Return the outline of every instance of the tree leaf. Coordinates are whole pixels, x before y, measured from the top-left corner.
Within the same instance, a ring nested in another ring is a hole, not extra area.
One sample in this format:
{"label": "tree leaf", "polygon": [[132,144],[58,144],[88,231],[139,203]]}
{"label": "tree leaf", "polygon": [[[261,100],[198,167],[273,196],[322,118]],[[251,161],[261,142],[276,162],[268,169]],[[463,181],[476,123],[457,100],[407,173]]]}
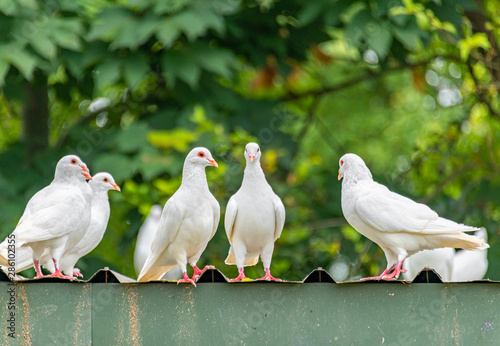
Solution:
{"label": "tree leaf", "polygon": [[51,40],[48,36],[44,35],[46,33],[39,29],[38,34],[32,37],[29,41],[30,44],[36,52],[37,52],[43,57],[49,60],[51,60],[55,58],[57,51],[57,47]]}
{"label": "tree leaf", "polygon": [[204,23],[203,23],[207,29],[212,29],[219,33],[223,33],[225,29],[225,24],[224,20],[222,16],[215,13],[211,10],[207,9],[209,8],[202,7],[197,9],[198,13],[203,17]]}
{"label": "tree leaf", "polygon": [[137,18],[129,17],[128,21],[120,29],[110,46],[111,49],[124,48],[129,48],[133,51],[143,44],[152,36],[160,22],[158,18],[150,16],[143,18]]}
{"label": "tree leaf", "polygon": [[147,73],[149,71],[149,67],[147,57],[143,52],[137,52],[132,54],[128,57],[122,60],[122,68],[124,79],[128,86],[133,89],[137,88],[138,84]]}
{"label": "tree leaf", "polygon": [[366,25],[374,20],[368,10],[364,9],[355,14],[356,15],[345,25],[345,29],[344,33],[345,37],[352,45],[357,47],[361,41],[367,37],[365,30]]}
{"label": "tree leaf", "polygon": [[232,75],[232,69],[235,65],[236,58],[232,52],[226,49],[220,48],[213,48],[206,45],[197,45],[192,48],[192,53],[196,58],[197,63],[204,69],[227,78],[230,78]]}
{"label": "tree leaf", "polygon": [[159,150],[150,146],[143,150],[137,158],[138,162],[137,164],[142,176],[146,181],[150,181],[166,171],[170,173],[174,160],[171,155],[166,156],[162,154]]}
{"label": "tree leaf", "polygon": [[392,21],[398,25],[398,26],[402,27],[406,25],[411,16],[407,14],[398,14],[400,15],[395,15],[391,17]]}
{"label": "tree leaf", "polygon": [[123,181],[130,178],[136,173],[137,167],[134,160],[122,154],[110,153],[105,153],[100,155],[93,161],[92,165],[93,171],[98,172],[105,172],[112,171],[112,174],[116,181]]}
{"label": "tree leaf", "polygon": [[392,34],[391,32],[385,23],[378,23],[374,24],[370,21],[370,25],[373,25],[373,29],[367,29],[367,42],[370,48],[372,48],[378,56],[380,60],[384,60],[388,54],[393,38]]}
{"label": "tree leaf", "polygon": [[401,28],[396,27],[391,30],[393,34],[400,43],[408,49],[412,51],[417,51],[421,46],[421,42],[419,34],[419,31],[410,29],[409,30]]}
{"label": "tree leaf", "polygon": [[168,82],[173,85],[175,84],[175,79],[177,78],[183,81],[192,88],[196,87],[201,73],[200,69],[196,62],[196,58],[192,54],[186,53],[184,54],[178,51],[174,51],[163,54],[162,59],[162,67],[163,73]]}
{"label": "tree leaf", "polygon": [[3,85],[4,83],[4,79],[9,70],[10,66],[11,65],[4,60],[0,59],[0,85]]}
{"label": "tree leaf", "polygon": [[35,56],[23,49],[18,49],[17,47],[9,45],[0,46],[0,56],[4,61],[8,61],[12,65],[18,69],[21,73],[27,80],[31,80],[34,71],[38,63],[38,60]]}
{"label": "tree leaf", "polygon": [[340,22],[341,16],[346,9],[353,4],[349,1],[338,1],[333,5],[331,5],[324,11],[323,16],[325,24],[325,25],[333,27],[333,26],[337,26]]}
{"label": "tree leaf", "polygon": [[17,13],[16,9],[17,10],[16,2],[15,2],[11,0],[0,0],[0,12],[1,12],[7,16],[11,16]]}
{"label": "tree leaf", "polygon": [[171,47],[173,43],[178,37],[180,35],[180,31],[178,29],[176,24],[170,18],[163,21],[158,25],[156,33],[157,37],[163,45],[167,48]]}
{"label": "tree leaf", "polygon": [[465,38],[459,41],[458,46],[460,50],[460,54],[462,61],[466,61],[469,55],[471,50],[478,48],[489,49],[490,45],[487,34],[479,32],[481,33],[474,33],[473,35],[465,37]]}
{"label": "tree leaf", "polygon": [[222,18],[210,11],[203,11],[192,8],[190,8],[179,13],[173,16],[171,19],[176,26],[184,33],[190,41],[194,41],[198,37],[204,35],[208,29],[212,28],[220,32],[224,30],[224,24]]}
{"label": "tree leaf", "polygon": [[120,65],[110,56],[109,58],[97,66],[94,70],[94,76],[96,87],[98,90],[119,80],[120,76]]}
{"label": "tree leaf", "polygon": [[121,7],[116,7],[112,8],[106,9],[97,15],[96,19],[93,21],[87,38],[90,41],[101,39],[107,41],[111,41],[119,34],[121,29],[125,26],[126,27],[132,20],[132,13],[128,9]]}
{"label": "tree leaf", "polygon": [[81,46],[80,35],[82,35],[84,31],[83,25],[78,19],[70,18],[56,18],[49,21],[50,34],[53,39],[59,46],[67,49],[76,51],[80,50]]}
{"label": "tree leaf", "polygon": [[196,140],[196,136],[190,131],[183,129],[179,128],[174,130],[168,131],[149,131],[147,135],[147,140],[153,145],[158,148],[163,149],[175,149],[176,151],[183,152],[187,151],[187,150],[193,141]]}
{"label": "tree leaf", "polygon": [[327,2],[320,0],[312,1],[305,4],[301,11],[298,15],[297,18],[299,22],[299,26],[303,27],[309,24],[315,20],[321,15],[328,4]]}
{"label": "tree leaf", "polygon": [[138,151],[140,148],[144,147],[147,142],[146,138],[148,131],[148,125],[141,123],[133,123],[126,129],[119,132],[114,139],[114,143],[121,153],[130,153]]}

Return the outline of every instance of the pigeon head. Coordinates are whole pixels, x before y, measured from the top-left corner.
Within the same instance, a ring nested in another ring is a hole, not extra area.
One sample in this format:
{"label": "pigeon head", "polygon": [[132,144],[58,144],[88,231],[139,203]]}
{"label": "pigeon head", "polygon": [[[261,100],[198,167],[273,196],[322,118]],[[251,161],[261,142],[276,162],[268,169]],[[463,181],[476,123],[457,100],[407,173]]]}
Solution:
{"label": "pigeon head", "polygon": [[55,174],[56,178],[60,178],[67,177],[76,176],[84,180],[92,180],[92,176],[90,174],[86,164],[76,155],[67,155],[60,159],[56,167],[56,172]]}
{"label": "pigeon head", "polygon": [[258,144],[256,143],[251,142],[246,145],[245,150],[244,156],[245,156],[247,162],[253,163],[254,161],[258,163],[260,160],[261,154],[260,149]]}
{"label": "pigeon head", "polygon": [[156,204],[152,206],[150,210],[149,216],[153,218],[155,221],[159,221],[161,217],[162,212],[162,208],[160,205]]}
{"label": "pigeon head", "polygon": [[92,179],[89,183],[93,191],[104,191],[113,190],[121,191],[120,187],[116,184],[114,179],[112,175],[108,173],[104,172],[100,172],[100,173],[95,174]]}
{"label": "pigeon head", "polygon": [[218,167],[218,165],[214,159],[213,158],[209,150],[205,148],[201,147],[197,147],[197,148],[192,149],[186,158],[185,164],[189,163],[193,165],[205,167],[212,165],[210,166]]}
{"label": "pigeon head", "polygon": [[364,161],[360,157],[355,154],[350,153],[343,155],[339,161],[340,170],[339,170],[338,181],[346,177],[354,181],[365,180],[365,179],[372,180],[372,176]]}

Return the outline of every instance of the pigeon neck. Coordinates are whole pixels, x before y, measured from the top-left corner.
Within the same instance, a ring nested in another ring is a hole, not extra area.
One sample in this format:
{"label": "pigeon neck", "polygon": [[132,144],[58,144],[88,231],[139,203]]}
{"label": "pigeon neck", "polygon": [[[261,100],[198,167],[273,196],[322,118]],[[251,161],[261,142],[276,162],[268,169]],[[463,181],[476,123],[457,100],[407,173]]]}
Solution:
{"label": "pigeon neck", "polygon": [[93,193],[92,200],[92,214],[97,213],[108,213],[110,209],[108,196],[107,191],[96,191]]}
{"label": "pigeon neck", "polygon": [[103,201],[106,202],[109,200],[107,190],[96,190],[98,191],[93,191],[92,202],[93,204],[97,202],[99,202],[99,203]]}
{"label": "pigeon neck", "polygon": [[247,163],[246,168],[245,166],[243,181],[248,180],[252,181],[265,179],[265,176],[263,171],[260,165],[260,162],[256,162],[252,163]]}
{"label": "pigeon neck", "polygon": [[205,187],[208,189],[207,179],[206,178],[205,167],[196,165],[184,165],[182,179],[182,185],[186,185],[199,187]]}
{"label": "pigeon neck", "polygon": [[368,169],[354,169],[356,170],[351,170],[351,171],[344,175],[344,182],[349,185],[356,184],[360,181],[366,180],[371,181],[373,181],[372,175]]}
{"label": "pigeon neck", "polygon": [[75,176],[75,173],[61,169],[57,169],[55,173],[53,182],[70,182],[74,184],[75,180],[83,181],[84,178],[82,174],[82,179],[80,179],[80,177]]}
{"label": "pigeon neck", "polygon": [[83,175],[79,176],[74,176],[74,172],[70,172],[62,170],[56,170],[53,182],[58,183],[80,184],[87,184],[87,183],[84,176]]}

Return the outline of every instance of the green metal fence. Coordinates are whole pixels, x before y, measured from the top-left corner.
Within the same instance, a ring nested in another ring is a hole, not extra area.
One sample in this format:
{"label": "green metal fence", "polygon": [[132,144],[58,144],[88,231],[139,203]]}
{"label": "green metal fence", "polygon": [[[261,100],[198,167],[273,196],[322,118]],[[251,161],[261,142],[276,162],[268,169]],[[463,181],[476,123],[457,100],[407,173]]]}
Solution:
{"label": "green metal fence", "polygon": [[108,270],[101,270],[87,282],[70,282],[58,279],[48,279],[8,282],[5,277],[0,278],[1,299],[5,302],[2,312],[2,341],[7,345],[229,345],[326,345],[330,344],[349,345],[452,345],[500,345],[500,283],[486,280],[470,283],[442,283],[433,271],[424,271],[412,282],[357,282],[335,283],[325,271],[315,270],[302,282],[261,282],[227,283],[224,276],[217,270],[209,270],[202,275],[197,286],[167,282],[139,283]]}

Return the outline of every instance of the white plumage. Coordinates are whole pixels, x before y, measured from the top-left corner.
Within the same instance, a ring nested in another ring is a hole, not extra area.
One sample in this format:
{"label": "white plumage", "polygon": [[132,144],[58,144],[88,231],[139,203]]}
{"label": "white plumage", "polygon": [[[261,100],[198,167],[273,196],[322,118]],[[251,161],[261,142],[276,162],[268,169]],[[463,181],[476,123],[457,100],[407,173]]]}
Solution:
{"label": "white plumage", "polygon": [[[479,280],[483,279],[488,269],[487,249],[479,251],[470,251],[466,250],[458,251],[455,255],[453,263],[453,270],[451,276],[451,281],[456,282]],[[481,228],[480,230],[475,232],[474,235],[486,241],[488,240],[486,228]]]}
{"label": "white plumage", "polygon": [[[54,180],[46,187],[35,194],[30,200],[14,232],[18,253],[25,255],[30,252],[22,249],[27,246],[31,248],[33,263],[38,277],[42,277],[40,265],[40,260],[44,254],[55,263],[55,271],[51,276],[73,278],[73,276],[64,276],[59,267],[60,262],[69,249],[73,248],[83,236],[90,222],[91,212],[91,201],[92,191],[85,179],[92,179],[86,165],[77,155],[67,155],[60,160],[56,167]],[[0,264],[8,265],[6,254],[6,240],[0,247],[1,256]],[[20,256],[21,259],[27,256]]]}
{"label": "white plumage", "polygon": [[479,229],[451,221],[440,217],[426,205],[418,203],[391,191],[384,186],[373,181],[371,173],[361,158],[354,154],[346,154],[340,159],[339,180],[343,178],[341,201],[343,213],[349,224],[362,234],[380,246],[384,252],[387,260],[387,269],[375,279],[388,279],[397,278],[402,271],[401,267],[404,260],[408,257],[422,250],[446,247],[455,247],[470,250],[479,250],[489,247],[482,239],[462,233],[466,231],[473,231]]}
{"label": "white plumage", "polygon": [[[457,282],[479,280],[483,279],[486,273],[488,268],[487,249],[481,250],[463,250],[455,252],[453,248],[442,248],[431,250],[424,250],[413,255],[404,261],[403,268],[408,271],[402,274],[405,280],[413,280],[418,273],[425,267],[433,268],[441,277],[444,282]],[[481,228],[479,231],[475,231],[473,234],[487,242],[487,233],[485,228]]]}
{"label": "white plumage", "polygon": [[[159,205],[153,205],[150,210],[150,212],[143,224],[140,228],[138,234],[134,254],[134,266],[136,274],[139,275],[148,257],[151,253],[151,246],[159,225],[163,208]],[[179,267],[177,266],[164,274],[160,279],[172,281],[182,278],[182,273]]]}
{"label": "white plumage", "polygon": [[[121,191],[111,174],[105,172],[101,172],[94,175],[92,180],[88,181],[92,191],[91,221],[85,234],[78,244],[68,251],[62,259],[60,267],[63,272],[67,275],[71,275],[83,277],[79,270],[74,267],[78,260],[89,253],[96,248],[102,239],[106,230],[110,214],[110,208],[108,196],[108,191],[111,190]],[[53,273],[55,269],[52,262],[48,259],[43,266]]]}
{"label": "white plumage", "polygon": [[266,274],[261,280],[280,280],[271,276],[270,269],[274,243],[280,236],[285,222],[285,208],[279,197],[273,191],[271,187],[267,182],[263,171],[260,165],[261,150],[256,143],[247,143],[245,150],[246,167],[241,187],[230,199],[226,208],[225,221],[226,234],[231,245],[228,256],[225,261],[226,265],[236,264],[239,271],[238,277],[230,281],[246,279],[243,267],[257,264],[260,255]]}
{"label": "white plumage", "polygon": [[[195,284],[194,280],[203,271],[197,268],[196,263],[210,240],[216,232],[220,216],[220,206],[209,190],[206,178],[205,167],[210,165],[218,167],[208,148],[195,148],[187,156],[184,164],[182,182],[180,187],[176,192],[167,202],[163,210],[159,226],[152,245],[152,251],[138,277],[138,281],[158,280],[168,271],[178,265],[183,273],[184,278],[178,281]],[[186,263],[190,264],[194,270],[193,278],[188,278],[186,270]]]}
{"label": "white plumage", "polygon": [[[444,282],[449,282],[451,279],[455,254],[454,248],[439,248],[437,249],[421,251],[407,258],[403,264],[403,269],[407,271],[402,273],[405,280],[412,281],[415,277],[423,268],[428,267],[436,271]],[[477,252],[476,250],[471,252]]]}

